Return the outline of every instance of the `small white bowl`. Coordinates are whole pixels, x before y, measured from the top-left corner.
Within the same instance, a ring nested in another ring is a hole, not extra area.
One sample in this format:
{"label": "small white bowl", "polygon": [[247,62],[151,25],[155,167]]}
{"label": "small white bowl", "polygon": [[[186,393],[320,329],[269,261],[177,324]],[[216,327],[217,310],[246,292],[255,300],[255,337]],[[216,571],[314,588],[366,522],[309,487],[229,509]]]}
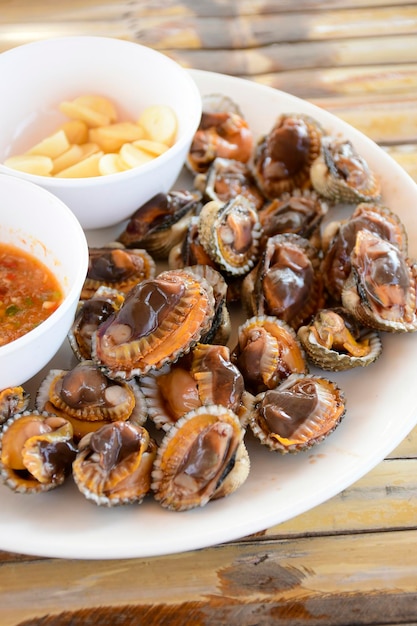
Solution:
{"label": "small white bowl", "polygon": [[[104,37],[74,36],[42,40],[13,48],[0,54],[0,81],[2,92],[0,103],[0,171],[26,179],[48,189],[66,203],[74,213],[85,230],[102,228],[116,224],[130,217],[136,209],[158,192],[167,193],[175,182],[181,170],[193,137],[201,118],[202,105],[198,88],[187,71],[165,55],[142,45],[118,39]],[[58,111],[58,103],[86,94],[98,94],[110,98],[115,102],[121,120],[135,121],[144,107],[157,104],[169,104],[176,113],[178,121],[177,141],[170,149],[149,163],[120,173],[96,177],[71,179],[40,176],[13,170],[3,165],[6,158],[24,152],[54,131],[67,118]]]}
{"label": "small white bowl", "polygon": [[54,195],[39,186],[16,177],[0,174],[0,242],[11,244],[33,255],[46,265],[58,279],[64,294],[63,302],[44,322],[23,336],[5,345],[0,347],[0,390],[12,386],[22,385],[44,367],[56,353],[62,344],[72,323],[88,267],[88,246],[84,232],[76,218],[66,205]]}

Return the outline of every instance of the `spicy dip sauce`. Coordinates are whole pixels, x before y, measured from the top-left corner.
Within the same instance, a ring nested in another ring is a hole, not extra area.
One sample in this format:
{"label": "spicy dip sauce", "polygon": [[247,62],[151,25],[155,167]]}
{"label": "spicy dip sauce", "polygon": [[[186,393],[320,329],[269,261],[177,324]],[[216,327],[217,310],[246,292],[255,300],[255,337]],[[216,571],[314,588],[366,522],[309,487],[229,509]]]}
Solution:
{"label": "spicy dip sauce", "polygon": [[58,307],[63,300],[62,290],[56,277],[42,262],[29,253],[13,245],[0,242],[0,347],[24,335],[49,317]]}

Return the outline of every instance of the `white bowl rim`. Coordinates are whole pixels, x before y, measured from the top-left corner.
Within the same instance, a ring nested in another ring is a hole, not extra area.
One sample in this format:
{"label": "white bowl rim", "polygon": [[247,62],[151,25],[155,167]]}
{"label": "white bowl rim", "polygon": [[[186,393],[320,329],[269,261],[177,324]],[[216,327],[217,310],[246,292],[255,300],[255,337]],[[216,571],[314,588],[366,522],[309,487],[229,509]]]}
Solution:
{"label": "white bowl rim", "polygon": [[76,274],[68,291],[60,305],[49,317],[36,327],[18,338],[0,347],[0,358],[6,357],[13,352],[23,349],[25,346],[43,335],[62,318],[64,317],[73,304],[74,300],[78,300],[78,294],[81,290],[88,268],[89,253],[87,240],[84,231],[75,215],[67,206],[64,202],[46,189],[27,180],[0,172],[0,182],[5,177],[9,180],[17,181],[17,185],[27,186],[29,191],[31,188],[36,187],[37,193],[46,197],[52,198],[56,205],[60,206],[60,210],[65,216],[68,223],[72,221],[72,227],[81,245],[77,258],[79,258],[79,266]]}
{"label": "white bowl rim", "polygon": [[[120,39],[116,37],[85,35],[74,35],[70,36],[58,36],[41,39],[20,45],[0,53],[0,70],[1,68],[1,59],[16,54],[21,54],[22,49],[30,49],[52,45],[58,42],[64,43],[73,41],[77,44],[80,40],[93,42],[95,41],[106,42],[127,47],[144,49],[151,55],[162,59],[176,71],[180,73],[192,92],[197,105],[192,116],[187,120],[187,128],[197,126],[202,112],[202,101],[200,92],[190,73],[171,58],[152,48],[134,41]],[[75,178],[47,177],[48,188],[88,188],[96,185],[98,180],[103,187],[117,180],[133,178],[137,175],[139,167],[102,176]],[[151,161],[140,166],[140,172],[146,174],[176,155],[189,140],[186,131],[168,150]],[[0,171],[13,176],[21,177],[34,183],[41,185],[45,183],[45,176],[18,171],[0,163]]]}

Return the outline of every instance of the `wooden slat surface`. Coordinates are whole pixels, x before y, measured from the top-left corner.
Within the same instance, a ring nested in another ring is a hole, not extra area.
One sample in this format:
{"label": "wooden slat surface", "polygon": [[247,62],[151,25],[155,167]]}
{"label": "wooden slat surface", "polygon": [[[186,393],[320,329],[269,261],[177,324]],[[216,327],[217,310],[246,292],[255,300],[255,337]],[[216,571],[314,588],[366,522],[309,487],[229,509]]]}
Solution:
{"label": "wooden slat surface", "polygon": [[[165,624],[180,625],[262,625],[417,624],[417,427],[382,463],[339,495],[296,518],[239,541],[188,553],[155,558],[112,561],[74,561],[39,558],[0,552],[0,626]],[[25,42],[53,35],[86,34],[119,37],[155,47],[186,67],[225,72],[281,89],[328,109],[372,138],[393,156],[417,182],[417,3],[385,0],[269,0],[122,0],[78,0],[58,2],[54,0],[7,0],[0,3],[0,52]]]}

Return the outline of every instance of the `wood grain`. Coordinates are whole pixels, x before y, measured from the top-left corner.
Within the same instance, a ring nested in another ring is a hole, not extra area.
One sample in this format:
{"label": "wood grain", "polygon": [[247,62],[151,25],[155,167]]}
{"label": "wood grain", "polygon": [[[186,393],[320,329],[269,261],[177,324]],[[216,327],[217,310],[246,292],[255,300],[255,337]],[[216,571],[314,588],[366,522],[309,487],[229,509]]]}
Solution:
{"label": "wood grain", "polygon": [[[417,541],[417,530],[372,534],[372,542],[366,533],[329,537],[325,536],[229,544],[202,551],[160,558],[104,562],[43,560],[17,564],[8,571],[8,580],[0,589],[0,616],[2,626],[35,625],[128,624],[128,619],[145,620],[152,624],[270,624],[279,619],[282,624],[300,624],[303,619],[309,624],[348,624],[353,615],[355,624],[379,623],[383,614],[385,623],[412,621],[416,614],[417,593],[415,581],[416,562],[409,558],[410,548]],[[31,584],[36,580],[37,602],[35,607]]]}

